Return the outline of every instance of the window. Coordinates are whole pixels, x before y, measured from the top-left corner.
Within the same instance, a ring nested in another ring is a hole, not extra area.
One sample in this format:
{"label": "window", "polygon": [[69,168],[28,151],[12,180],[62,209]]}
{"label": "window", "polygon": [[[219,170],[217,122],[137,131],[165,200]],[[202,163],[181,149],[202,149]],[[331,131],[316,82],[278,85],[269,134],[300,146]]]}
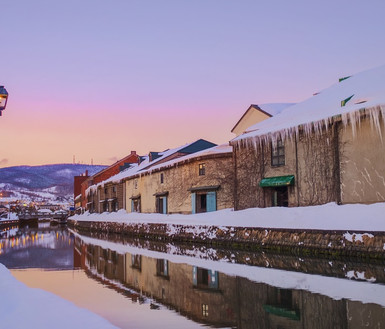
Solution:
{"label": "window", "polygon": [[137,255],[132,255],[131,259],[132,261],[132,268],[137,268],[135,269],[141,270],[141,255],[139,255],[135,254]]}
{"label": "window", "polygon": [[162,214],[167,214],[167,196],[163,195],[165,196],[157,196],[156,199],[156,212]]}
{"label": "window", "polygon": [[276,145],[274,149],[274,147],[273,145],[271,146],[272,150],[271,159],[271,165],[274,166],[281,166],[285,165],[285,150],[284,143],[282,140],[278,140]]}
{"label": "window", "polygon": [[113,186],[112,188],[112,192],[115,193],[116,193],[116,186]]}
{"label": "window", "polygon": [[160,175],[160,183],[163,184],[164,182],[164,175],[162,172]]}
{"label": "window", "polygon": [[202,316],[204,317],[208,317],[208,305],[206,304],[202,304]]}
{"label": "window", "polygon": [[219,288],[218,276],[218,272],[216,271],[198,267],[193,267],[193,286],[199,289],[209,289],[218,290]]}
{"label": "window", "polygon": [[157,259],[157,266],[156,264],[157,276],[169,277],[168,276],[168,261],[164,259]]}
{"label": "window", "polygon": [[106,187],[104,190],[105,195],[107,195],[108,189]]}
{"label": "window", "polygon": [[116,199],[115,199],[111,201],[111,210],[112,212],[116,212],[118,209],[118,203]]}
{"label": "window", "polygon": [[205,175],[205,165],[206,164],[202,163],[200,164],[199,165],[199,176],[201,176]]}
{"label": "window", "polygon": [[216,191],[208,191],[206,192],[202,192],[192,193],[192,213],[199,213],[215,211],[217,210],[217,208]]}
{"label": "window", "polygon": [[141,212],[140,201],[140,197],[138,197],[136,198],[131,200],[131,211],[134,212]]}
{"label": "window", "polygon": [[288,187],[286,186],[279,186],[281,187],[276,187],[272,189],[272,206],[274,207],[278,206],[279,207],[288,207]]}

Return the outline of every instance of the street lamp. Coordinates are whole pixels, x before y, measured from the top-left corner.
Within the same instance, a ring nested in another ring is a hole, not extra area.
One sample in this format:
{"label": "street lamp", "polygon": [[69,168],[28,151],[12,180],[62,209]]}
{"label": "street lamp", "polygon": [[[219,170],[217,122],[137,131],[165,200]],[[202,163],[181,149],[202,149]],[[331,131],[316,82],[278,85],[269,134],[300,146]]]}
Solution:
{"label": "street lamp", "polygon": [[7,103],[8,97],[8,93],[4,86],[0,86],[0,116],[2,115],[2,111],[5,110]]}

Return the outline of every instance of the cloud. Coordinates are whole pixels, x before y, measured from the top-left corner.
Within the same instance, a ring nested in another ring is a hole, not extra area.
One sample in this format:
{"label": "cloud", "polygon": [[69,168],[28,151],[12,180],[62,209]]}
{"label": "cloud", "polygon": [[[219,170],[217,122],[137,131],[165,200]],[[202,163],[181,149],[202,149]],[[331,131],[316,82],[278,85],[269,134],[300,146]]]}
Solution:
{"label": "cloud", "polygon": [[0,166],[2,166],[6,165],[9,161],[9,160],[5,158],[1,160],[0,161]]}

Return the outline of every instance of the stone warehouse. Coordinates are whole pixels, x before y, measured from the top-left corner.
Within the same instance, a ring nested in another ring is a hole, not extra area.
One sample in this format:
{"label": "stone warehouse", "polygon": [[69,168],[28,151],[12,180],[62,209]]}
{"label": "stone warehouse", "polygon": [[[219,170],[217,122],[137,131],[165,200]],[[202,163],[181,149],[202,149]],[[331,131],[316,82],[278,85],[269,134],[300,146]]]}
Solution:
{"label": "stone warehouse", "polygon": [[372,203],[385,201],[385,146],[384,141],[385,87],[385,66],[343,79],[337,84],[301,103],[288,107],[276,116],[249,127],[245,133],[235,138],[231,143],[234,147],[235,188],[234,209],[254,207],[285,206],[304,206],[324,204],[329,202],[346,203]]}
{"label": "stone warehouse", "polygon": [[233,170],[232,147],[228,145],[221,145],[152,167],[146,171],[141,171],[125,180],[126,194],[126,211],[131,212],[162,213],[193,213],[208,212],[233,207]]}

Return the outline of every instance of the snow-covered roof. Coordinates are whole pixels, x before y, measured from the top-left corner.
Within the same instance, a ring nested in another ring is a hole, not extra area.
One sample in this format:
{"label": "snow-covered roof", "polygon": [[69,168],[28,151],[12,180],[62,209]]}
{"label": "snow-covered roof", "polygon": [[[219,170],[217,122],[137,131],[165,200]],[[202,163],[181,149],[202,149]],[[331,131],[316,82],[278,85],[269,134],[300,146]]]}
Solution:
{"label": "snow-covered roof", "polygon": [[233,149],[233,147],[228,144],[223,144],[221,145],[215,146],[211,148],[207,149],[191,154],[174,159],[157,165],[150,168],[146,170],[140,171],[140,173],[150,172],[158,169],[170,167],[176,164],[184,162],[192,159],[209,156],[214,155],[218,155],[222,154],[231,153]]}
{"label": "snow-covered roof", "polygon": [[270,116],[274,116],[280,113],[285,109],[290,106],[294,105],[294,103],[268,103],[266,104],[252,105],[253,107],[257,107],[264,112],[270,115]]}
{"label": "snow-covered roof", "polygon": [[[150,161],[149,156],[145,156],[143,161],[139,164],[133,164],[128,168],[121,172],[109,178],[104,181],[94,185],[90,186],[85,192],[88,197],[89,191],[96,191],[99,186],[103,186],[108,183],[117,183],[124,179],[153,170],[158,162],[157,167],[161,166],[167,166],[169,161],[160,163],[161,161],[166,159],[176,153],[181,151],[191,149],[189,148],[197,146],[197,142],[202,148],[202,144],[206,145],[206,147],[210,144],[214,145],[216,144],[200,139],[199,140],[189,143],[183,145],[176,148],[166,150],[162,152],[156,152],[160,156],[152,161]],[[205,149],[205,150],[193,153],[170,161],[181,161],[178,159],[186,159],[186,157],[195,156],[203,152],[211,152],[224,153],[224,145],[215,150],[215,147]],[[232,147],[227,144],[227,152],[232,152]]]}
{"label": "snow-covered roof", "polygon": [[374,123],[378,122],[380,111],[385,121],[385,65],[380,67],[362,72],[347,78],[322,91],[316,95],[302,102],[289,107],[285,109],[279,114],[250,127],[247,132],[233,139],[233,142],[255,145],[262,140],[281,138],[285,138],[299,132],[299,126],[302,126],[307,133],[314,131],[318,131],[326,125],[332,122],[337,118],[346,124],[350,121],[354,123],[352,127],[354,130],[359,111],[364,109],[366,114],[371,116]]}

